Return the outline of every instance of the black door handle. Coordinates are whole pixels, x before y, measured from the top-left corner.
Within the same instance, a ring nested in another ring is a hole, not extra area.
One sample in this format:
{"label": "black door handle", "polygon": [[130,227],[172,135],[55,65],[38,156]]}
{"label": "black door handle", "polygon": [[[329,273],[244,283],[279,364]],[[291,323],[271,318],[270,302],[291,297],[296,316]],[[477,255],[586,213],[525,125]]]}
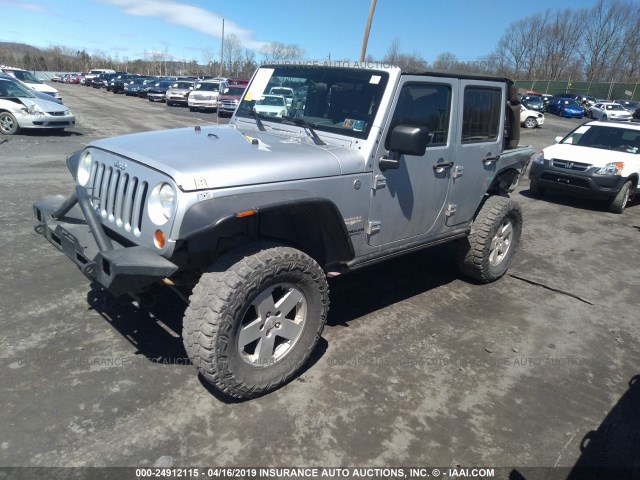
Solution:
{"label": "black door handle", "polygon": [[452,161],[445,163],[440,163],[433,165],[433,169],[437,171],[438,170],[448,168],[450,168],[454,166],[454,162]]}
{"label": "black door handle", "polygon": [[491,163],[496,162],[500,159],[500,155],[495,156],[491,157],[489,156],[485,157],[482,161],[487,165]]}

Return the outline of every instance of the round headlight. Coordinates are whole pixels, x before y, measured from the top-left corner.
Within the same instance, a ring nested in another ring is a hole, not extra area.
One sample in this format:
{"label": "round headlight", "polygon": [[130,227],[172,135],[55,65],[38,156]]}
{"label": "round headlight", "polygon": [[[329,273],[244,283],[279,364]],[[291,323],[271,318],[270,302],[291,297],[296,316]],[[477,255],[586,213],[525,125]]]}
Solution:
{"label": "round headlight", "polygon": [[153,223],[157,225],[163,225],[173,214],[175,210],[176,193],[173,187],[167,183],[160,183],[154,187],[149,198],[148,205],[148,210],[149,216]]}
{"label": "round headlight", "polygon": [[76,174],[77,181],[79,185],[85,187],[88,183],[90,178],[91,172],[92,160],[90,151],[85,151],[82,155],[78,165],[77,176]]}

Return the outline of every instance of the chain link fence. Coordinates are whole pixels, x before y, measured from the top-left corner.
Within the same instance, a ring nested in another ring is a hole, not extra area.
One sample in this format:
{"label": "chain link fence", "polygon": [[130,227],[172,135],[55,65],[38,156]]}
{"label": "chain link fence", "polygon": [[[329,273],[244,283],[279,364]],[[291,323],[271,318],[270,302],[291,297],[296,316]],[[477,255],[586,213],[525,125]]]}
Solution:
{"label": "chain link fence", "polygon": [[515,82],[516,86],[522,90],[552,94],[569,92],[586,96],[591,96],[598,99],[613,100],[633,100],[640,101],[640,83],[597,82],[573,81],[539,80],[520,80]]}

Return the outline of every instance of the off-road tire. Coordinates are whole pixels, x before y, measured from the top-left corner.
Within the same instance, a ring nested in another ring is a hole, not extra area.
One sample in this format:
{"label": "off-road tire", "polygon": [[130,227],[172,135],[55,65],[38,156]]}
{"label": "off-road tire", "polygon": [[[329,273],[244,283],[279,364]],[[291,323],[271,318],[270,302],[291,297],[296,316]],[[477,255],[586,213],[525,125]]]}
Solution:
{"label": "off-road tire", "polygon": [[631,197],[632,182],[629,179],[622,187],[616,196],[611,199],[609,206],[609,211],[613,213],[619,214],[623,213]]}
{"label": "off-road tire", "polygon": [[[193,291],[183,321],[183,342],[190,359],[205,379],[221,392],[238,399],[249,399],[265,394],[287,383],[309,358],[321,335],[326,320],[329,303],[329,288],[323,271],[313,259],[301,251],[289,247],[259,243],[234,250],[220,257],[202,276]],[[291,345],[274,333],[278,327],[273,318],[285,318],[288,306],[282,311],[263,313],[251,304],[268,305],[270,300],[276,311],[284,302],[267,295],[281,289],[283,285],[292,287],[290,291],[302,297],[290,313],[304,308],[302,327]],[[284,342],[284,356],[276,359],[276,352],[282,347],[282,343],[273,349],[273,362],[254,361],[249,358],[245,347],[241,347],[246,338],[255,333],[262,335],[254,347],[258,357],[263,340],[268,345],[265,335],[274,335],[274,342]],[[249,325],[260,327],[260,334],[255,328],[248,332]]]}
{"label": "off-road tire", "polygon": [[458,266],[461,272],[465,275],[485,283],[494,281],[502,277],[507,270],[516,251],[520,239],[522,227],[522,212],[519,205],[514,201],[506,197],[492,196],[487,198],[477,215],[473,223],[470,235],[459,242],[458,259]]}

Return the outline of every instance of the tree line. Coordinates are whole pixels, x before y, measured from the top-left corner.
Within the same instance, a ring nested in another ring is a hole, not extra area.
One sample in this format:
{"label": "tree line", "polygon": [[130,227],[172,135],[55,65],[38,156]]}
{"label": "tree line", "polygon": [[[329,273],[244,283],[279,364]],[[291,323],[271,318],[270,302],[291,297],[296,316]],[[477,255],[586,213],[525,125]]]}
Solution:
{"label": "tree line", "polygon": [[[470,61],[462,61],[450,52],[442,52],[430,63],[417,51],[410,53],[403,52],[399,39],[394,39],[381,60],[368,55],[367,61],[378,61],[399,66],[408,71],[433,69],[492,74],[509,77],[515,80],[532,79],[637,83],[640,75],[640,4],[635,0],[599,0],[592,8],[548,10],[512,22],[499,40],[494,50],[483,57]],[[91,68],[112,68],[116,70],[157,75],[217,75],[244,78],[249,78],[260,62],[273,62],[304,58],[305,50],[297,45],[272,42],[265,44],[258,54],[244,46],[236,34],[225,36],[221,63],[220,50],[210,48],[203,51],[201,61],[176,59],[167,50],[146,52],[141,59],[112,56],[98,50],[90,55],[84,50],[75,50],[61,46],[54,46],[44,49],[16,48],[16,44],[0,44],[0,63],[29,69],[61,72],[86,71]]]}
{"label": "tree line", "polygon": [[512,22],[500,39],[494,51],[484,57],[471,61],[461,61],[453,53],[445,52],[439,54],[431,65],[417,53],[408,54],[402,53],[397,39],[392,43],[383,59],[411,71],[430,68],[501,75],[517,80],[530,79],[590,81],[637,83],[640,75],[640,2],[625,0],[599,0],[593,7],[580,9],[547,10]]}

